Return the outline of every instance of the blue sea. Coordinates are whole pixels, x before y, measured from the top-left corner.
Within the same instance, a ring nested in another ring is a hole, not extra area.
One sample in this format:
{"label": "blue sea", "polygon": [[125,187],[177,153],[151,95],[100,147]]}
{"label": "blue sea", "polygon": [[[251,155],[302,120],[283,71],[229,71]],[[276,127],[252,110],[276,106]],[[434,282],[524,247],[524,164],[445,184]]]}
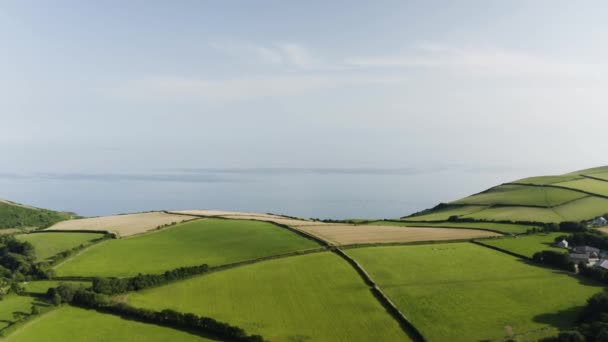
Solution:
{"label": "blue sea", "polygon": [[373,168],[218,168],[159,170],[140,172],[112,172],[106,173],[84,172],[56,172],[0,173],[0,198],[50,209],[75,212],[84,216],[94,216],[154,210],[201,209],[215,209],[275,213],[310,218],[396,218],[477,192],[498,184],[533,175],[555,173],[567,171],[539,168],[472,167],[451,166],[447,167]]}

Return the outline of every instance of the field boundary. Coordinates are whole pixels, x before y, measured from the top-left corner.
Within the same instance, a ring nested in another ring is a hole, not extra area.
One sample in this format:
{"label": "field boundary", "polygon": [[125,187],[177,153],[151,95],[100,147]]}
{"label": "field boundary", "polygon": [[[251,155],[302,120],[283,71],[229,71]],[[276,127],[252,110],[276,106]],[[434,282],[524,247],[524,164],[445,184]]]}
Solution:
{"label": "field boundary", "polygon": [[415,241],[405,242],[367,243],[363,243],[344,245],[339,246],[339,248],[346,249],[351,249],[371,247],[384,247],[397,246],[420,245],[447,244],[452,243],[457,243],[470,242],[478,240],[501,239],[504,235],[500,237],[492,237],[472,238],[466,239],[444,240],[437,240]]}
{"label": "field boundary", "polygon": [[532,261],[532,258],[523,255],[494,246],[485,244],[484,243],[477,240],[474,240],[470,241],[470,242],[476,245],[477,245],[497,251],[519,258],[526,259],[524,260]]}
{"label": "field boundary", "polygon": [[[505,185],[524,185],[536,187],[544,187],[555,188],[564,190],[568,190],[577,192],[589,195],[590,196],[598,197],[608,199],[608,195],[603,195],[578,189],[572,188],[551,184],[534,184],[512,183],[505,183]],[[579,200],[584,199],[582,198],[580,199],[576,199]]]}
{"label": "field boundary", "polygon": [[599,181],[604,182],[608,182],[608,180],[592,176],[581,174],[582,177],[590,179]]}
{"label": "field boundary", "polygon": [[[321,246],[315,248],[284,253],[252,259],[244,260],[231,263],[213,266],[209,267],[207,272],[193,275],[190,277],[179,279],[157,286],[152,287],[157,287],[164,286],[174,282],[178,282],[187,279],[195,277],[202,276],[212,273],[243,266],[245,266],[261,262],[303,255],[318,253],[330,250],[327,247]],[[92,281],[97,278],[116,279],[127,279],[133,277],[110,277],[88,276],[56,276],[49,280],[62,281]],[[162,271],[164,272],[155,273],[155,275],[161,275],[168,271]],[[192,267],[190,266],[181,266],[184,267]]]}
{"label": "field boundary", "polygon": [[370,287],[370,290],[374,296],[386,310],[399,324],[405,333],[416,342],[425,342],[426,340],[422,334],[384,293],[365,270],[358,262],[338,248],[333,248],[332,251],[333,252],[344,260],[355,269],[355,270],[360,276],[366,285]]}
{"label": "field boundary", "polygon": [[[435,228],[456,229],[460,229],[475,230],[486,231],[496,233],[503,235],[510,235],[515,234],[488,228],[459,227],[435,226],[417,226],[414,224],[419,223],[431,224],[438,223],[450,223],[450,221],[411,221],[389,220],[376,220],[362,225],[373,225],[373,222],[385,222],[407,224],[411,222],[413,225],[387,225],[389,226],[407,228]],[[502,223],[488,222],[487,223],[501,224]],[[468,223],[466,222],[451,222],[454,223]],[[514,225],[518,225],[515,222]],[[483,223],[482,221],[478,223]],[[525,234],[524,232],[520,234]]]}

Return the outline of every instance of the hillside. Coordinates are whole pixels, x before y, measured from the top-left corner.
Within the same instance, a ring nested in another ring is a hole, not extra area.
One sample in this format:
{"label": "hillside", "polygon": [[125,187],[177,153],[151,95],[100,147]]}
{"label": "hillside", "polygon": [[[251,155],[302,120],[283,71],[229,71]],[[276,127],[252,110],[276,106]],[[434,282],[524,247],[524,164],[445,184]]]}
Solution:
{"label": "hillside", "polygon": [[442,203],[433,208],[404,217],[403,221],[436,222],[448,221],[453,222],[500,222],[533,223],[557,223],[567,221],[577,221],[590,220],[608,213],[608,166],[577,171],[562,175],[558,175],[531,177],[502,184],[471,196],[447,203]]}
{"label": "hillside", "polygon": [[47,227],[55,223],[71,219],[74,215],[66,213],[32,207],[0,199],[0,229],[17,228],[42,227]]}

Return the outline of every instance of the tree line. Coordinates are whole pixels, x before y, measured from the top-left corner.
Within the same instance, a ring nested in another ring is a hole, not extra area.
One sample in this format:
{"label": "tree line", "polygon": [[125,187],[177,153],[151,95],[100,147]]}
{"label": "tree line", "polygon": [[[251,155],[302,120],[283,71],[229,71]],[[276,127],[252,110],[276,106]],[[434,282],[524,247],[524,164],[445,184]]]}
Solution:
{"label": "tree line", "polygon": [[136,308],[124,303],[114,303],[105,295],[88,290],[81,286],[77,287],[71,284],[61,284],[57,287],[48,289],[47,296],[56,306],[64,303],[89,309],[94,309],[101,312],[117,315],[128,319],[195,332],[203,336],[210,335],[219,338],[223,340],[243,342],[262,342],[266,341],[261,335],[248,335],[244,329],[206,317],[198,316],[191,313],[183,313],[168,309],[158,311]]}
{"label": "tree line", "polygon": [[109,295],[141,290],[146,288],[160,286],[175,281],[180,280],[205,273],[209,271],[209,266],[206,264],[195,266],[181,267],[159,274],[140,274],[136,276],[128,278],[109,278],[97,277],[93,279],[92,286],[92,290],[97,293],[105,294]]}

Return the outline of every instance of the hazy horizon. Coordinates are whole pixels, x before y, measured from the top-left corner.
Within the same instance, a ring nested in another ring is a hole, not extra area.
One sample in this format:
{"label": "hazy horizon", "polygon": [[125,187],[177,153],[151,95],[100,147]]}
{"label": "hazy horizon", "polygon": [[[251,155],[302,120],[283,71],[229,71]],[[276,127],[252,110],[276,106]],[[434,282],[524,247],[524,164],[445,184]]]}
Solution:
{"label": "hazy horizon", "polygon": [[[606,164],[604,154],[608,146],[601,133],[607,127],[608,49],[598,42],[606,40],[608,4],[597,0],[583,5],[567,1],[451,2],[444,1],[304,2],[182,2],[110,1],[99,4],[76,1],[41,2],[3,1],[0,5],[0,153],[2,157],[0,198],[94,215],[169,206],[203,205],[225,209],[275,208],[302,215],[321,209],[314,202],[344,196],[373,200],[375,191],[389,194],[376,207],[351,205],[333,212],[337,217],[361,210],[361,214],[396,215],[397,205],[404,206],[400,215],[475,192],[518,177],[566,172]],[[284,174],[289,170],[334,169],[330,174]],[[423,177],[441,171],[455,183]],[[145,182],[150,189],[145,195],[165,198],[141,198],[136,193]],[[276,180],[287,184],[274,184],[268,170],[284,170]],[[272,185],[272,197],[251,183]],[[210,184],[231,184],[204,194]],[[274,198],[254,205],[256,196]],[[367,170],[341,175],[334,170]],[[310,201],[297,204],[297,196],[309,196]],[[350,189],[362,183],[367,185],[359,193]],[[379,175],[371,170],[402,170]],[[222,170],[204,173],[182,172],[188,170]],[[306,185],[298,184],[298,178],[307,178]],[[318,216],[329,215],[332,211],[321,210]],[[316,197],[306,193],[315,189]]]}

